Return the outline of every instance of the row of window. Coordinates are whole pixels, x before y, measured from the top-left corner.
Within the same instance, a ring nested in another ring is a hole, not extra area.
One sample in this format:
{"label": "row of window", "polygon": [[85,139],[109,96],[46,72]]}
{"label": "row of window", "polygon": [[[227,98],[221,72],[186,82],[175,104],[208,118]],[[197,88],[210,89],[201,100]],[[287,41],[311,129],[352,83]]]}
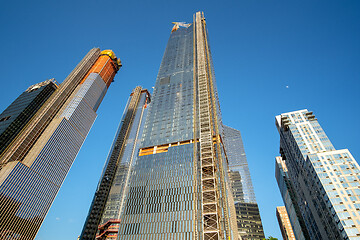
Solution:
{"label": "row of window", "polygon": [[188,233],[192,232],[193,228],[193,222],[191,221],[171,221],[169,222],[159,222],[139,223],[135,223],[125,224],[121,227],[120,232],[123,232],[124,235],[138,235],[156,233],[167,233],[171,236],[171,233]]}

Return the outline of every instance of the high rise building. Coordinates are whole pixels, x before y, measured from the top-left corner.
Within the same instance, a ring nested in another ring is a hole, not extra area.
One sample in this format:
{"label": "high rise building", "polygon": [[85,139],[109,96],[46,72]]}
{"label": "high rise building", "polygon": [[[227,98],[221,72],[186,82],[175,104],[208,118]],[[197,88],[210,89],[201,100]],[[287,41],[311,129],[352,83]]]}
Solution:
{"label": "high rise building", "polygon": [[283,240],[296,240],[287,212],[285,207],[283,206],[281,206],[276,208],[276,214],[282,234]]}
{"label": "high rise building", "polygon": [[100,180],[86,220],[81,234],[80,239],[116,239],[118,232],[118,228],[120,221],[120,210],[124,204],[124,200],[130,176],[130,171],[138,154],[141,135],[147,110],[147,106],[150,102],[150,95],[147,90],[140,87],[136,87],[131,94],[125,109],[108,157]]}
{"label": "high rise building", "polygon": [[261,220],[258,206],[256,200],[251,179],[247,160],[240,131],[223,125],[224,133],[224,138],[229,168],[229,175],[233,194],[237,220],[238,232],[242,240],[252,240],[259,239],[261,240],[265,238]]}
{"label": "high rise building", "polygon": [[302,240],[311,239],[306,228],[305,222],[300,212],[300,208],[296,203],[296,194],[294,188],[293,188],[288,176],[287,168],[285,163],[279,155],[276,159],[275,170],[275,174],[279,188],[281,194],[284,202],[295,237],[298,240]]}
{"label": "high rise building", "polygon": [[0,162],[0,239],[13,239],[28,240],[34,238],[75,158],[91,127],[96,117],[96,111],[121,64],[112,51],[108,50],[100,52],[99,48],[93,48],[84,58],[36,113],[1,155]]}
{"label": "high rise building", "polygon": [[[97,231],[97,239],[200,239],[207,240],[230,239],[239,239],[232,184],[236,187],[242,183],[247,190],[241,198],[246,200],[254,198],[251,181],[246,180],[249,176],[247,167],[239,167],[244,181],[230,180],[228,172],[227,146],[223,142],[226,137],[223,132],[223,128],[211,56],[208,41],[205,19],[202,12],[196,12],[193,23],[175,22],[162,61],[148,109],[143,115],[144,123],[136,121],[131,125],[120,126],[112,147],[80,238],[84,240],[94,239]],[[139,132],[139,145],[135,147],[135,142],[120,133],[122,128]],[[119,142],[130,142],[129,150],[123,149],[124,153],[114,151],[114,143]],[[103,183],[106,179],[110,179],[104,194],[99,192]],[[109,168],[112,155],[119,159],[113,168]],[[144,105],[144,101],[140,101],[137,106],[139,116]],[[106,178],[108,169],[113,169],[115,177]],[[234,146],[230,151],[235,155],[236,150]],[[124,116],[130,111],[127,107]]]}
{"label": "high rise building", "polygon": [[58,87],[58,86],[54,79],[52,79],[31,86],[24,92],[7,108],[0,114],[0,154],[2,154],[9,145],[15,138],[23,128],[31,119],[40,108],[47,100],[51,95]]}
{"label": "high rise building", "polygon": [[[286,113],[276,116],[276,125],[280,134],[280,158],[276,158],[277,176],[281,191],[284,198],[286,208],[290,214],[290,221],[295,231],[296,227],[304,228],[308,235],[307,239],[360,239],[360,169],[358,164],[350,153],[348,149],[336,150],[312,113],[305,109],[303,110]],[[291,214],[297,216],[292,218]],[[295,218],[298,222],[294,223]]]}
{"label": "high rise building", "polygon": [[224,148],[220,135],[222,126],[219,106],[212,63],[203,13],[199,12],[194,15],[194,24],[176,23],[170,36],[156,81],[148,114],[145,123],[138,157],[132,169],[130,182],[120,218],[119,239],[160,239],[164,238],[175,239],[197,239],[200,235],[204,240],[213,239],[236,239],[237,232],[235,215],[229,200],[231,196],[230,185],[227,176]]}

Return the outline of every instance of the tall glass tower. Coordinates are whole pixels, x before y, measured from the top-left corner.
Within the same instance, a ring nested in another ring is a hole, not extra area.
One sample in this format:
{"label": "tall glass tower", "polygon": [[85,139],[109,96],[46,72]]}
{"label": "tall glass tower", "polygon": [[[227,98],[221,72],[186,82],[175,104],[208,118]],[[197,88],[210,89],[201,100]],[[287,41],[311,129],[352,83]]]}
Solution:
{"label": "tall glass tower", "polygon": [[[175,22],[162,60],[149,106],[143,117],[144,123],[134,122],[129,131],[134,131],[140,127],[138,147],[131,145],[133,155],[121,154],[114,168],[117,172],[112,184],[107,198],[102,201],[104,208],[93,207],[105,175],[101,179],[80,238],[85,240],[102,239],[173,239],[183,240],[190,239],[214,240],[223,239],[240,239],[237,225],[232,183],[243,185],[247,189],[242,196],[242,201],[249,200],[257,206],[250,181],[246,180],[249,176],[247,167],[242,167],[243,181],[231,181],[228,172],[228,158],[224,132],[216,87],[214,72],[209,45],[205,19],[202,12],[196,12],[193,23]],[[117,134],[114,144],[120,139],[128,143],[128,139]],[[236,148],[231,145],[229,150],[236,155]],[[138,111],[144,106],[144,102],[139,102]],[[105,165],[104,172],[108,170],[108,164]],[[231,142],[231,136],[227,139]]]}
{"label": "tall glass tower", "polygon": [[95,194],[85,223],[80,238],[83,239],[114,239],[117,237],[121,211],[127,190],[131,170],[139,151],[139,146],[145,118],[147,111],[147,106],[150,102],[150,95],[148,91],[139,86],[132,91],[121,120],[101,177]]}
{"label": "tall glass tower", "polygon": [[57,82],[53,79],[30,86],[11,104],[0,114],[0,154],[2,154],[11,143],[36,113],[58,87]]}
{"label": "tall glass tower", "polygon": [[286,208],[297,239],[360,239],[360,167],[348,149],[336,150],[312,113],[305,109],[303,110],[286,113],[276,116],[276,125],[280,134],[280,151],[281,157],[276,157],[276,175]]}
{"label": "tall glass tower", "polygon": [[74,160],[96,117],[96,112],[112,81],[121,64],[112,51],[106,50],[101,52],[99,48],[93,48],[85,57],[51,96],[47,100],[0,156],[0,239],[11,239],[28,240],[34,238]]}
{"label": "tall glass tower", "polygon": [[254,192],[247,160],[246,156],[240,131],[227,126],[223,126],[224,132],[224,138],[229,168],[229,178],[230,178],[236,213],[238,232],[242,240],[261,240],[265,238],[259,211]]}
{"label": "tall glass tower", "polygon": [[175,239],[238,239],[234,206],[230,204],[232,196],[228,177],[224,146],[221,139],[222,128],[220,112],[210,51],[209,47],[205,19],[202,12],[194,14],[194,20],[193,24],[176,23],[170,36],[155,84],[152,100],[145,123],[138,157],[132,169],[125,202],[121,210],[119,232],[119,239],[160,239],[164,238]]}

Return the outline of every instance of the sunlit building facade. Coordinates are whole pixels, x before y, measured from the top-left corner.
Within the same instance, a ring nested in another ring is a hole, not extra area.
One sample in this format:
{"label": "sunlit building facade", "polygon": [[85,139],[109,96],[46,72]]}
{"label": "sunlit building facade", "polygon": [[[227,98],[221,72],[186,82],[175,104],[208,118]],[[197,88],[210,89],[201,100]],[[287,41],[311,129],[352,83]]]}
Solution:
{"label": "sunlit building facade", "polygon": [[[289,189],[290,201],[284,199],[285,204],[288,211],[293,208],[300,225],[304,224],[308,235],[310,239],[360,239],[360,170],[359,165],[347,149],[336,150],[312,113],[305,109],[303,110],[286,113],[276,116],[276,125],[280,134],[280,150],[281,158],[277,158],[276,161],[278,182],[286,181],[286,186],[281,185],[280,190],[285,188]],[[291,216],[290,221],[294,227]],[[288,205],[291,201],[292,206]]]}
{"label": "sunlit building facade", "polygon": [[229,169],[229,176],[231,184],[236,213],[238,232],[242,240],[254,240],[258,239],[261,240],[265,238],[258,206],[256,200],[246,156],[240,131],[226,126],[224,126],[224,139],[228,161]]}
{"label": "sunlit building facade", "polygon": [[280,228],[282,234],[283,240],[296,240],[287,212],[285,207],[283,206],[281,206],[276,208],[276,214]]}
{"label": "sunlit building facade", "polygon": [[25,240],[34,239],[36,234],[50,207],[77,154],[87,135],[96,117],[96,112],[108,88],[121,64],[112,51],[101,51],[97,48],[93,48],[84,58],[38,111],[21,131],[16,138],[1,155],[0,164],[0,238]]}

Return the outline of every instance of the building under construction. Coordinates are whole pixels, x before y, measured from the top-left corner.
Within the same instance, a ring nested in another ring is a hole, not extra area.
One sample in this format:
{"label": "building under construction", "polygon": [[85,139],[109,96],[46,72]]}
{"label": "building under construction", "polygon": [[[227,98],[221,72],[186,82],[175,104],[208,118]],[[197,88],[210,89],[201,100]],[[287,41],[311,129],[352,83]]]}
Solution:
{"label": "building under construction", "polygon": [[147,110],[147,106],[150,102],[150,95],[148,91],[140,87],[136,87],[131,94],[127,104],[112,146],[94,197],[81,235],[81,239],[116,239],[119,229],[120,217],[121,211],[127,191],[127,186],[129,182],[131,169],[139,151],[139,145],[145,118]]}
{"label": "building under construction", "polygon": [[[131,96],[116,136],[96,192],[80,239],[175,239],[181,240],[192,239],[214,240],[223,239],[240,239],[238,232],[232,187],[228,172],[228,162],[224,140],[223,128],[207,32],[205,19],[202,12],[197,12],[194,16],[193,23],[175,22],[162,60],[150,103],[146,110],[142,110],[149,101],[145,101],[147,94],[136,88]],[[138,93],[143,93],[143,100],[138,102]],[[135,116],[133,110],[133,102],[137,102]],[[114,167],[108,167],[114,162]]]}
{"label": "building under construction", "polygon": [[[13,135],[8,135],[4,139],[8,146],[1,152],[0,159],[0,239],[30,240],[34,238],[74,160],[90,129],[97,116],[96,112],[110,84],[121,65],[120,61],[111,50],[100,51],[97,47],[89,51],[89,52],[56,90],[41,90],[45,84],[32,86],[27,92],[39,91],[39,97],[43,92],[46,96],[34,98],[34,101],[21,101],[26,104],[24,116],[32,110],[30,116],[26,118],[19,114],[19,121],[15,120],[17,131],[10,131]],[[12,111],[12,116],[5,118],[4,122],[16,116],[16,111]],[[20,120],[27,124],[18,124]],[[46,86],[53,84],[49,82]],[[36,104],[41,106],[36,108]]]}

